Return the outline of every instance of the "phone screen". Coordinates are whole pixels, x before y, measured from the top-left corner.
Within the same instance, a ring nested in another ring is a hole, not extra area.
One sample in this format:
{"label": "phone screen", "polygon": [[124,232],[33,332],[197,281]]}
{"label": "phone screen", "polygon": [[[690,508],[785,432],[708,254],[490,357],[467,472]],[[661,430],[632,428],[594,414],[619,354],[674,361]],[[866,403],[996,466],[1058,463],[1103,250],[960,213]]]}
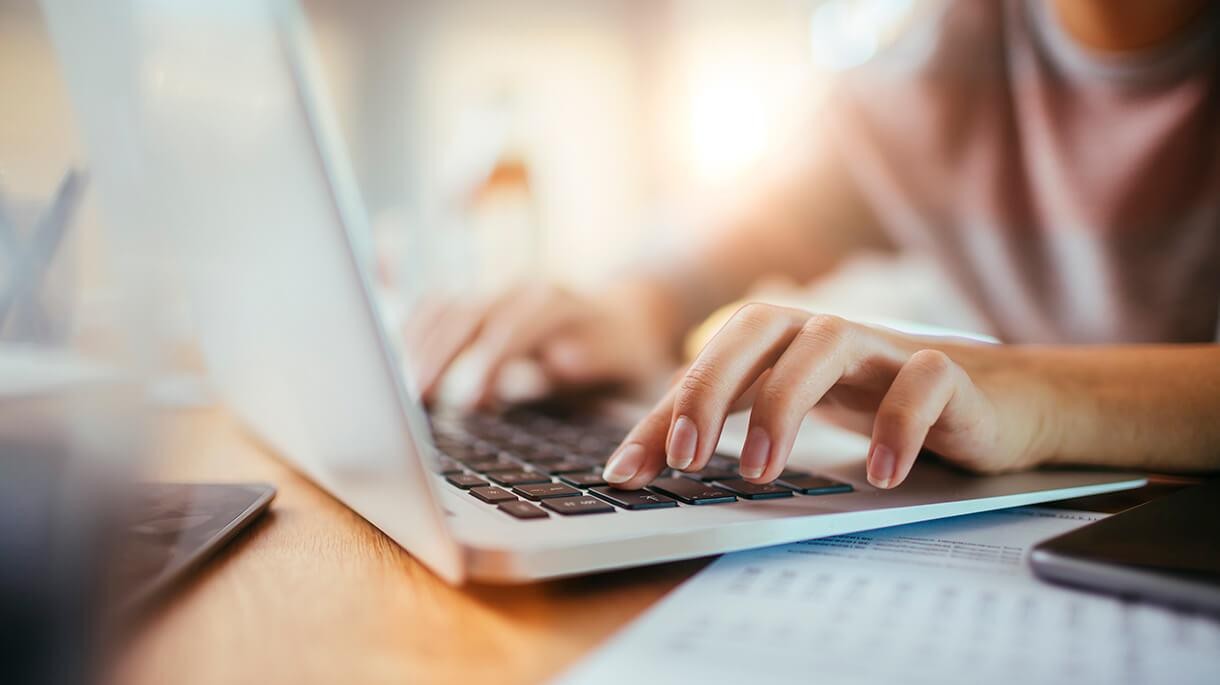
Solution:
{"label": "phone screen", "polygon": [[1207,609],[1220,607],[1220,480],[1186,488],[1037,545],[1031,557],[1036,574],[1046,579],[1118,594]]}
{"label": "phone screen", "polygon": [[197,484],[147,483],[134,487],[132,498],[111,567],[111,596],[121,610],[144,603],[167,588],[205,560],[267,508],[275,492],[271,486],[263,484]]}

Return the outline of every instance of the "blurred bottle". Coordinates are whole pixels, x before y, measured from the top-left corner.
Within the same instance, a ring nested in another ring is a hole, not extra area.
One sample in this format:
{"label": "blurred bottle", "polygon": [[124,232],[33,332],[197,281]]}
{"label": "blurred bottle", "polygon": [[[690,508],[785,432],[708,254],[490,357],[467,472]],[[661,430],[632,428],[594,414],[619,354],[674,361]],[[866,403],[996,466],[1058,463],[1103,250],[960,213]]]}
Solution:
{"label": "blurred bottle", "polygon": [[540,267],[540,253],[543,239],[538,219],[539,214],[531,178],[530,162],[528,152],[519,137],[509,137],[486,177],[474,187],[468,201],[469,228],[479,256],[480,278],[486,286],[496,289],[513,281],[523,279]]}
{"label": "blurred bottle", "polygon": [[533,156],[521,100],[512,86],[501,86],[489,94],[486,100],[473,106],[464,118],[455,144],[457,156],[461,159],[453,188],[456,237],[466,257],[471,283],[484,292],[498,292],[508,284],[536,276],[543,265],[541,255],[544,239],[532,170]]}

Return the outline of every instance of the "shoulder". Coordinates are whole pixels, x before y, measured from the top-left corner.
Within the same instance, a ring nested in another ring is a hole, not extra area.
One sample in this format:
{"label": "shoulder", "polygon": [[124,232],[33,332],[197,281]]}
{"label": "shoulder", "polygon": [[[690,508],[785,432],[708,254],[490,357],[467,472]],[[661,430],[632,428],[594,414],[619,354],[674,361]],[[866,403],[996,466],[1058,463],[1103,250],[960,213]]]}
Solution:
{"label": "shoulder", "polygon": [[927,0],[916,2],[907,19],[899,28],[893,40],[871,60],[854,71],[862,78],[906,77],[952,79],[994,75],[995,71],[1003,68],[1006,37],[1006,22],[1012,0]]}
{"label": "shoulder", "polygon": [[1004,93],[1008,87],[1006,55],[1008,3],[1015,0],[940,0],[933,2],[916,2],[917,8],[894,41],[865,64],[842,73],[837,79],[830,103],[833,118],[850,133],[867,135],[877,145],[942,145],[965,141],[978,123],[993,120],[1008,100]]}

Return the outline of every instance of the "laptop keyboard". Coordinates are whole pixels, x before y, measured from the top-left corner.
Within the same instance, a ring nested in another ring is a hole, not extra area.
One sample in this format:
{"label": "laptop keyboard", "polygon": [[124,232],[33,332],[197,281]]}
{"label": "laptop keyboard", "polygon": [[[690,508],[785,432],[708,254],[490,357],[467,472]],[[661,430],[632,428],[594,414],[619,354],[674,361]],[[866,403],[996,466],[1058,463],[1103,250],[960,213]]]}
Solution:
{"label": "laptop keyboard", "polygon": [[773,484],[757,485],[740,478],[735,460],[715,455],[703,471],[691,474],[667,471],[645,489],[637,491],[616,490],[600,478],[604,463],[626,434],[621,428],[592,420],[567,421],[526,409],[515,409],[504,414],[432,415],[433,436],[438,452],[431,466],[451,486],[467,491],[472,497],[518,520],[544,519],[553,514],[572,516],[611,513],[620,509],[628,512],[730,503],[746,500],[828,495],[853,491],[851,485],[803,471],[787,469]]}

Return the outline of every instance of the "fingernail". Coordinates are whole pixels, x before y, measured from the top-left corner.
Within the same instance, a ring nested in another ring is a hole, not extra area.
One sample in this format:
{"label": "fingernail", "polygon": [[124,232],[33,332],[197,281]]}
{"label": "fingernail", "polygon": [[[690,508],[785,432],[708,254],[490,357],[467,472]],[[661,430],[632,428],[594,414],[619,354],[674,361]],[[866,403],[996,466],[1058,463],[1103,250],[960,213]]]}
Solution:
{"label": "fingernail", "polygon": [[634,477],[643,465],[644,453],[643,447],[637,443],[630,443],[622,448],[611,457],[603,471],[603,478],[610,483],[623,483]]}
{"label": "fingernail", "polygon": [[868,477],[871,483],[877,487],[884,489],[890,488],[894,473],[896,459],[893,451],[884,445],[878,444],[873,447],[868,459]]}
{"label": "fingernail", "polygon": [[683,415],[678,417],[673,426],[669,442],[667,446],[667,462],[669,467],[676,469],[684,469],[690,465],[695,456],[698,438],[697,430],[693,420]]}
{"label": "fingernail", "polygon": [[752,427],[749,431],[741,452],[739,468],[742,475],[748,478],[759,478],[766,468],[771,445],[769,436],[765,430],[759,427]]}

